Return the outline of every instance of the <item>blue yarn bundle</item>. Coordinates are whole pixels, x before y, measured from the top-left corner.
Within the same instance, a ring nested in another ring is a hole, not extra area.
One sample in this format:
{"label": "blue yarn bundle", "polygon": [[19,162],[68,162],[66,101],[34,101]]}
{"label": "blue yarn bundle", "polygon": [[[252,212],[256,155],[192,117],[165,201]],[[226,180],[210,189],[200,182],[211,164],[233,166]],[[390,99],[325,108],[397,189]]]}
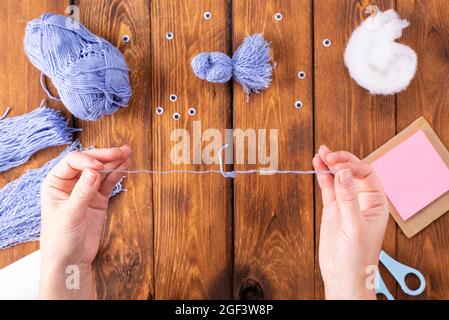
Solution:
{"label": "blue yarn bundle", "polygon": [[[82,146],[77,139],[57,157],[53,159],[40,168],[28,171],[16,180],[12,181],[0,190],[0,250],[19,243],[38,240],[40,235],[40,223],[41,219],[40,202],[40,190],[42,182],[53,167],[71,151],[82,151]],[[122,191],[122,187],[119,182],[114,189],[111,195],[112,197]]]}
{"label": "blue yarn bundle", "polygon": [[263,38],[261,34],[255,34],[245,38],[242,44],[233,55],[232,59],[224,53],[218,52],[203,52],[194,57],[191,63],[195,75],[201,79],[216,83],[224,83],[229,81],[232,77],[243,86],[244,91],[248,95],[252,92],[258,92],[269,87],[271,83],[272,71],[270,52],[270,44]]}
{"label": "blue yarn bundle", "polygon": [[81,130],[69,128],[67,121],[59,111],[49,108],[43,106],[45,101],[42,101],[41,106],[37,109],[29,113],[15,117],[0,119],[0,173],[25,163],[31,156],[40,150],[48,147],[69,144],[72,140],[72,133]]}
{"label": "blue yarn bundle", "polygon": [[[42,74],[50,78],[57,90],[60,98],[69,111],[78,118],[85,120],[95,120],[102,116],[114,113],[122,106],[127,106],[132,93],[129,82],[128,68],[125,60],[120,51],[106,40],[96,35],[80,24],[78,29],[67,23],[67,17],[46,13],[41,18],[30,21],[26,27],[24,43],[24,49],[32,64],[42,72]],[[52,97],[43,85],[49,96]],[[43,84],[43,77],[40,82]]]}

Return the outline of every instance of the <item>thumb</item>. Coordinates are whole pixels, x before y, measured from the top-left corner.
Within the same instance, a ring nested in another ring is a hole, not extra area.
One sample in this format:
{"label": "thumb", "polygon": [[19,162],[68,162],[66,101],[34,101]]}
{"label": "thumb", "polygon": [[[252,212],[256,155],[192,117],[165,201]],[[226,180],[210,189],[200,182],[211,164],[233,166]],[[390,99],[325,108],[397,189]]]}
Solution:
{"label": "thumb", "polygon": [[99,173],[91,169],[84,169],[69,198],[69,204],[71,208],[74,212],[81,213],[85,212],[98,191],[101,184],[101,177]]}
{"label": "thumb", "polygon": [[342,228],[344,228],[346,232],[358,232],[358,225],[361,220],[361,211],[358,200],[358,192],[355,185],[353,175],[350,169],[343,169],[338,171],[334,180],[335,182],[335,189],[336,197],[339,208],[341,220],[341,224]]}

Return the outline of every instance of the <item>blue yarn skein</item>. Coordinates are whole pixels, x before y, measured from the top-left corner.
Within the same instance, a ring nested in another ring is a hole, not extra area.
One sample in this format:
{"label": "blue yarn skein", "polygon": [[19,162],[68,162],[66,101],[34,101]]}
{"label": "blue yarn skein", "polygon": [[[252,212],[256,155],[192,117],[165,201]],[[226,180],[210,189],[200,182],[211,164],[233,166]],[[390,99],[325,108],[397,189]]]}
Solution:
{"label": "blue yarn skein", "polygon": [[245,38],[242,44],[233,55],[232,59],[225,54],[220,52],[204,52],[199,54],[192,59],[191,65],[195,75],[201,79],[216,83],[224,83],[230,80],[232,77],[243,86],[244,91],[248,95],[252,92],[258,92],[269,87],[271,83],[272,73],[270,50],[270,44],[263,38],[261,34],[255,34]]}
{"label": "blue yarn skein", "polygon": [[40,70],[43,74],[51,79],[58,92],[60,98],[68,110],[76,117],[85,120],[95,120],[105,115],[109,115],[115,112],[120,108],[127,105],[132,94],[129,82],[129,71],[125,60],[120,51],[106,40],[94,34],[82,25],[76,28],[66,23],[67,17],[47,13],[42,15],[40,19],[33,20],[28,23],[25,31],[24,50],[33,65]]}

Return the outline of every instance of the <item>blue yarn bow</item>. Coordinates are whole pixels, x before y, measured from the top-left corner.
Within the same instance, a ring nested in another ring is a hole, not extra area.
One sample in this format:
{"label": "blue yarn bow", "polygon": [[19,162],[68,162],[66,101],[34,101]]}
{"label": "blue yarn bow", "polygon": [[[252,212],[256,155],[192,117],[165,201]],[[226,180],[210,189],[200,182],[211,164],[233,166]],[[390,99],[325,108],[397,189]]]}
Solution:
{"label": "blue yarn bow", "polygon": [[224,83],[229,81],[232,77],[243,86],[244,91],[248,95],[252,92],[258,92],[269,87],[271,83],[272,71],[270,52],[270,44],[263,38],[261,34],[256,34],[247,37],[231,58],[225,54],[220,52],[203,52],[194,57],[191,63],[195,75],[201,79],[216,83]]}
{"label": "blue yarn bow", "polygon": [[[125,60],[120,51],[106,40],[96,35],[80,24],[77,28],[71,27],[67,24],[67,17],[47,13],[36,19],[29,22],[25,30],[24,50],[33,65],[40,70],[42,74],[50,78],[57,90],[61,100],[69,111],[78,118],[85,120],[95,120],[102,116],[114,113],[122,106],[126,106],[131,96],[131,90],[129,82],[128,68]],[[49,93],[44,87],[48,95],[53,98]]]}

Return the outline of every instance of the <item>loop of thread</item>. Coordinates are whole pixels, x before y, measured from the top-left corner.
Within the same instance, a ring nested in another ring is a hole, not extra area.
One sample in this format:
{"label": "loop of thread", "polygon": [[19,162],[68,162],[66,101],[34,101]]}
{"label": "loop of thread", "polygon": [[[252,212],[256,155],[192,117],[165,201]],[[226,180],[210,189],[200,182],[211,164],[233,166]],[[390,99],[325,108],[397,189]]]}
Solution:
{"label": "loop of thread", "polygon": [[[24,43],[24,50],[33,65],[41,71],[41,85],[48,96],[55,100],[61,100],[70,112],[78,118],[85,120],[95,120],[103,116],[116,112],[119,108],[127,105],[132,94],[129,82],[129,71],[125,60],[120,51],[106,40],[96,35],[80,24],[78,28],[71,28],[66,25],[66,17],[47,13],[42,15],[41,18],[30,21],[26,27]],[[52,96],[44,82],[44,76],[50,78],[57,90],[59,98]]]}

